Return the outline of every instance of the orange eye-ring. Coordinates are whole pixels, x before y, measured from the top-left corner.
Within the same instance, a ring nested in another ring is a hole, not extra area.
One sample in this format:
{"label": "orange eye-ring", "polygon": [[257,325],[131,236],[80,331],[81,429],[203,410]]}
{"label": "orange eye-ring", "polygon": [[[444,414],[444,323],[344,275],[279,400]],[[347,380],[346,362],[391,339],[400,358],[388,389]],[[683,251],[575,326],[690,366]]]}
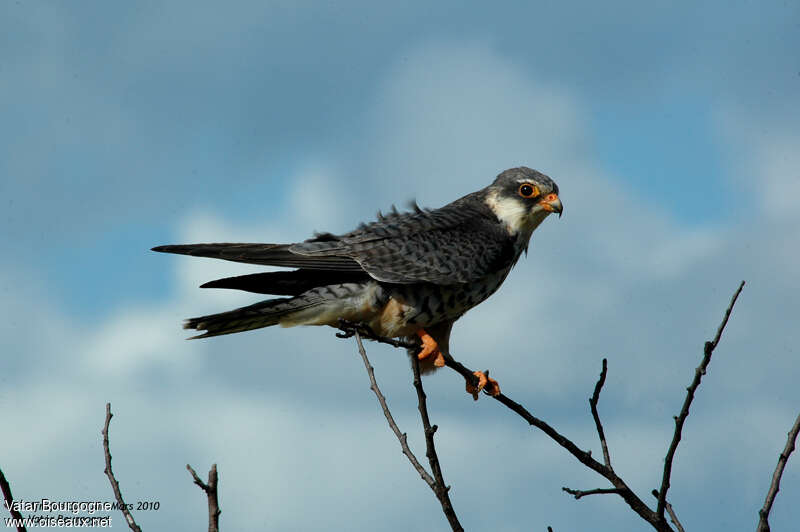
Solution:
{"label": "orange eye-ring", "polygon": [[523,183],[519,188],[518,192],[521,197],[526,198],[533,198],[540,195],[539,190],[537,186],[529,183]]}

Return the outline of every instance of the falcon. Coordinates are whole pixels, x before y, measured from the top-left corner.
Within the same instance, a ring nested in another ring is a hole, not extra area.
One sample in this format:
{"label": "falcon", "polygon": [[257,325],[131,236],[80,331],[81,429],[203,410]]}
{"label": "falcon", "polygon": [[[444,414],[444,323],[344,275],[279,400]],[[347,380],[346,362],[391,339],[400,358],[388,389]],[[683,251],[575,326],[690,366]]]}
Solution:
{"label": "falcon", "polygon": [[[363,324],[382,337],[418,339],[419,351],[411,353],[421,361],[425,372],[445,365],[452,325],[468,311],[495,293],[527,247],[533,232],[549,214],[563,212],[557,184],[549,177],[525,166],[502,171],[490,185],[437,209],[420,209],[415,203],[411,212],[392,211],[346,234],[319,233],[305,242],[289,244],[219,243],[157,246],[153,251],[215,258],[251,264],[296,268],[291,271],[274,271],[224,278],[203,284],[201,288],[224,288],[282,296],[226,312],[187,319],[183,328],[203,332],[190,338],[204,338],[272,326],[323,325],[339,327],[341,320]],[[477,387],[468,382],[467,389],[477,399],[480,389],[497,396],[500,392],[499,385],[484,372],[475,372]]]}

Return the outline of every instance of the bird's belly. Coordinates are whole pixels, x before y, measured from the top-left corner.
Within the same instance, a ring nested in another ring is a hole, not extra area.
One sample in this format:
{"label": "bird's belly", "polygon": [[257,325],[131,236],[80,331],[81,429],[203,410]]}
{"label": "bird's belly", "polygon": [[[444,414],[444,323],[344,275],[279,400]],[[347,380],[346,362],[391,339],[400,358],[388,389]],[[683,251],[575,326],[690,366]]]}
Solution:
{"label": "bird's belly", "polygon": [[471,308],[485,300],[497,290],[507,276],[509,268],[470,283],[442,285],[426,283],[404,285],[373,282],[362,284],[355,283],[318,287],[309,292],[309,298],[323,300],[321,304],[290,314],[280,320],[281,326],[310,325],[328,325],[336,327],[340,318],[354,322],[366,323],[380,336],[395,337],[412,335],[420,329],[444,322],[456,320]]}
{"label": "bird's belly", "polygon": [[390,292],[388,301],[370,323],[371,328],[382,335],[392,337],[409,335],[421,328],[427,327],[443,322],[456,320],[466,312],[486,299],[496,291],[505,279],[510,270],[506,269],[471,283],[447,285],[419,284],[411,285],[395,285]]}

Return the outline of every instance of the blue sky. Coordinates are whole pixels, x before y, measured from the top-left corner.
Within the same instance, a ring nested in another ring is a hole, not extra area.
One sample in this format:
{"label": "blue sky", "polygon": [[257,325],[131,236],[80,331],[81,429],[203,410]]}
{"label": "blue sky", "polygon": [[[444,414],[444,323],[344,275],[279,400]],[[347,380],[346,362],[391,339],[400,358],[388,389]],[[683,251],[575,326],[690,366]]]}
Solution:
{"label": "blue sky", "polygon": [[[3,299],[0,399],[4,427],[18,427],[17,437],[0,441],[0,462],[18,497],[109,498],[97,437],[106,400],[113,402],[112,444],[119,478],[129,499],[161,499],[161,511],[137,516],[144,528],[195,529],[204,522],[204,499],[182,468],[188,460],[200,471],[216,461],[221,471],[223,526],[230,529],[446,530],[436,502],[405,461],[380,414],[353,346],[323,329],[265,330],[200,342],[184,342],[181,319],[256,301],[251,295],[198,290],[202,282],[255,268],[151,253],[152,245],[201,241],[294,241],[317,230],[347,231],[379,210],[413,199],[433,208],[484,186],[502,169],[525,163],[559,182],[566,214],[538,228],[529,253],[497,294],[464,317],[453,333],[453,353],[470,366],[491,368],[507,393],[596,453],[599,449],[586,403],[603,357],[609,357],[610,376],[600,405],[618,471],[644,495],[654,488],[685,387],[739,280],[749,281],[696,402],[676,459],[671,499],[689,530],[753,528],[779,451],[800,404],[797,319],[800,213],[800,8],[793,2],[603,2],[404,3],[238,2],[224,7],[204,2],[65,3],[24,1],[0,6],[0,197],[3,206],[0,281]],[[576,502],[560,492],[561,485],[585,489],[604,485],[554,445],[487,400],[471,403],[455,375],[437,374],[426,380],[441,453],[454,504],[467,528],[585,530],[646,530],[618,499],[597,497]],[[399,421],[421,455],[423,448],[404,354],[369,344],[370,358]],[[774,512],[774,529],[788,529],[796,519],[787,503],[800,497],[800,468],[791,460]],[[473,462],[495,471],[496,484],[476,480]]]}

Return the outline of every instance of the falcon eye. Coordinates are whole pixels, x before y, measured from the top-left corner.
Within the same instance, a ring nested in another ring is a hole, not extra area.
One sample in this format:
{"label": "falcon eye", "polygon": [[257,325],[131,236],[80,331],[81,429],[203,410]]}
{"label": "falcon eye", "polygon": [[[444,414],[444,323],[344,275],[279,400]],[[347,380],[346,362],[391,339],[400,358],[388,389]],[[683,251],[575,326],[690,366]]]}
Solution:
{"label": "falcon eye", "polygon": [[539,191],[538,187],[529,183],[523,183],[519,188],[519,195],[525,198],[531,198],[535,197],[539,195]]}

